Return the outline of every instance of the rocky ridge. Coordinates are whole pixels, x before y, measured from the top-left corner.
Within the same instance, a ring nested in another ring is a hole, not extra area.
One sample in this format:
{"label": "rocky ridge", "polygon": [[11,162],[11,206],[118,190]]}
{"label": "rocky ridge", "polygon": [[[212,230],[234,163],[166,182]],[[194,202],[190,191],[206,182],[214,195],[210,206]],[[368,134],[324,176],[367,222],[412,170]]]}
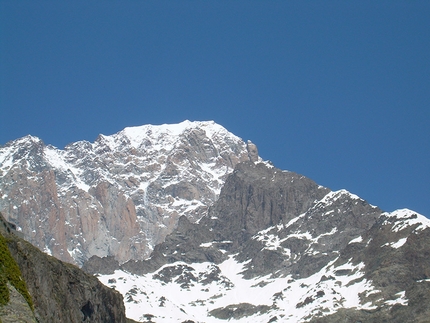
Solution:
{"label": "rocky ridge", "polygon": [[[85,273],[74,265],[64,263],[46,254],[19,237],[14,230],[0,214],[0,238],[5,241],[16,267],[15,271],[19,273],[19,283],[25,287],[15,288],[16,284],[7,284],[9,289],[9,300],[4,304],[0,304],[0,321],[5,322],[53,323],[68,322],[72,323],[87,322],[126,323],[125,310],[122,296],[117,292],[103,285],[95,277]],[[0,271],[4,271],[6,257],[2,253],[2,263]]]}
{"label": "rocky ridge", "polygon": [[128,315],[137,320],[159,322],[221,322],[227,320],[237,322],[400,322],[426,322],[430,311],[430,307],[420,302],[420,298],[428,299],[430,292],[430,238],[430,220],[410,210],[403,210],[387,213],[345,190],[331,191],[298,174],[280,170],[267,163],[246,162],[238,165],[233,173],[228,177],[217,201],[200,221],[192,223],[185,217],[181,217],[177,229],[165,238],[164,242],[156,246],[150,258],[143,261],[130,261],[101,275],[99,279],[106,284],[117,289],[124,295]]}
{"label": "rocky ridge", "polygon": [[195,122],[185,121],[179,124],[170,125],[130,127],[110,136],[100,135],[94,143],[83,141],[72,143],[61,150],[43,143],[39,138],[27,136],[8,143],[0,149],[0,210],[6,218],[20,229],[27,240],[44,251],[62,260],[81,265],[91,256],[113,256],[120,262],[143,259],[149,256],[154,246],[163,241],[165,236],[174,229],[180,216],[185,215],[193,222],[200,219],[217,197],[226,177],[240,161],[259,160],[257,147],[250,142],[246,143],[214,122]]}

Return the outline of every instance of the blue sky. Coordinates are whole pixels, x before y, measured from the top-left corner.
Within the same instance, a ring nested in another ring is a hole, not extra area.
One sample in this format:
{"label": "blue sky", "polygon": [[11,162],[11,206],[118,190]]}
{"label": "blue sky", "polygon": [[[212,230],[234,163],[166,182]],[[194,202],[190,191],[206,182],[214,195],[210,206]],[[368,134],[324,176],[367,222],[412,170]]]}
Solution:
{"label": "blue sky", "polygon": [[345,188],[387,211],[407,207],[430,217],[430,1],[137,1],[58,1],[48,0],[38,1],[0,0],[0,144],[30,134],[40,137],[46,143],[62,148],[69,143],[79,140],[94,141],[99,133],[112,134],[130,125],[176,123],[185,120],[214,120],[245,140],[249,139],[256,143],[263,158],[271,160],[277,167],[298,172],[333,190]]}

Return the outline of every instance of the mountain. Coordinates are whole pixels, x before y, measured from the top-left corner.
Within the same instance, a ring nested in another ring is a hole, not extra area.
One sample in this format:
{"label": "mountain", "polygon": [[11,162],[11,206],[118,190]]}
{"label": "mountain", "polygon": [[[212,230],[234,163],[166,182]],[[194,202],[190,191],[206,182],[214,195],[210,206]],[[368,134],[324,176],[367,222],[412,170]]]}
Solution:
{"label": "mountain", "polygon": [[219,198],[200,221],[192,223],[185,217],[181,218],[177,229],[155,248],[150,258],[143,261],[131,261],[103,272],[98,278],[107,285],[115,288],[124,295],[128,316],[143,322],[222,322],[226,320],[240,322],[428,322],[430,291],[430,220],[410,210],[400,210],[390,213],[384,212],[345,190],[333,192],[298,174],[280,170],[266,163],[240,163],[226,181]]}
{"label": "mountain", "polygon": [[113,256],[120,262],[143,259],[149,256],[155,245],[163,241],[166,235],[174,229],[180,216],[185,215],[192,221],[198,221],[217,197],[226,177],[239,162],[259,159],[256,146],[250,142],[246,143],[214,122],[195,122],[185,121],[179,124],[155,126],[149,125],[127,128],[111,136],[100,135],[94,143],[83,141],[70,144],[63,150],[45,144],[39,138],[27,136],[8,143],[0,149],[0,209],[8,221],[16,225],[28,241],[47,253],[65,261],[81,265],[92,256]]}
{"label": "mountain", "polygon": [[237,137],[213,122],[185,122],[177,125],[147,126],[128,128],[111,136],[100,136],[94,143],[80,142],[68,145],[63,151],[46,145],[39,139],[29,136],[10,142],[0,149],[0,209],[25,237],[47,253],[82,266],[83,270],[123,294],[127,317],[142,322],[326,322],[428,322],[430,311],[430,219],[407,209],[385,212],[346,190],[332,191],[299,174],[279,169],[259,157],[256,146]]}

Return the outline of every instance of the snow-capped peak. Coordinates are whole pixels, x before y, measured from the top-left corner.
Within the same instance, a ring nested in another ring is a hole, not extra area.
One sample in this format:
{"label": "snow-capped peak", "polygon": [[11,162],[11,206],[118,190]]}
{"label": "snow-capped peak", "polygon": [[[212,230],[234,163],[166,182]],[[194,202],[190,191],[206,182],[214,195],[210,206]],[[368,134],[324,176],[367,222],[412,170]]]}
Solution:
{"label": "snow-capped peak", "polygon": [[[57,245],[59,240],[64,242],[62,256],[68,250],[79,250],[70,254],[73,260],[63,256],[63,260],[81,262],[95,253],[99,256],[114,255],[122,261],[147,257],[154,246],[164,238],[174,228],[179,217],[185,215],[194,221],[202,217],[205,211],[216,199],[228,174],[232,172],[236,164],[250,159],[246,143],[213,121],[192,121],[186,120],[178,124],[146,125],[126,128],[112,135],[100,135],[93,143],[82,141],[70,144],[63,150],[44,144],[38,137],[28,136],[12,142],[0,149],[0,171],[5,175],[2,184],[10,183],[6,188],[0,187],[5,196],[13,196],[12,190],[19,191],[21,187],[30,185],[25,179],[40,179],[40,183],[30,184],[41,188],[45,186],[40,171],[50,175],[51,186],[47,195],[54,195],[48,205],[33,205],[22,209],[20,205],[43,202],[34,197],[44,192],[29,190],[28,195],[22,193],[13,207],[8,207],[9,200],[3,201],[3,209],[10,209],[8,217],[24,223],[38,217],[45,218],[60,212],[57,216],[63,218],[68,229],[62,237],[48,238],[33,242],[44,250],[61,249]],[[133,228],[129,233],[117,232],[109,227],[120,215],[129,217],[129,223],[121,224]],[[46,229],[20,224],[28,236],[38,239],[37,231]],[[13,172],[27,170],[20,187],[14,188]],[[89,219],[94,222],[89,228],[75,229],[85,225],[78,218]],[[120,251],[128,244],[134,253]],[[47,228],[45,232],[51,232],[53,228]],[[93,241],[91,246],[84,240]]]}
{"label": "snow-capped peak", "polygon": [[[239,138],[230,133],[223,127],[213,121],[192,121],[186,120],[177,124],[148,125],[129,127],[126,128],[113,137],[124,135],[128,139],[133,147],[138,148],[146,140],[150,140],[150,141],[162,139],[164,144],[170,143],[174,142],[176,138],[182,134],[187,130],[192,129],[200,129],[205,131],[207,136],[212,139],[215,134],[221,133],[235,139],[239,139]],[[170,138],[163,140],[163,139],[166,135]]]}

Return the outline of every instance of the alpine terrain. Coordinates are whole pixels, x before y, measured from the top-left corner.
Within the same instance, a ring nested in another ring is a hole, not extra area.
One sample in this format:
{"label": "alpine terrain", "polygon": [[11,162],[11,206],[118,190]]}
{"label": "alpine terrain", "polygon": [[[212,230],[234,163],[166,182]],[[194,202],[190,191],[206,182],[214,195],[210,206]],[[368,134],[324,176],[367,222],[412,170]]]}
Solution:
{"label": "alpine terrain", "polygon": [[[245,142],[214,122],[184,122],[174,125],[130,127],[110,136],[100,135],[94,143],[82,141],[70,144],[61,150],[43,143],[40,139],[29,136],[10,142],[0,148],[0,211],[17,233],[46,253],[77,265],[123,295],[127,317],[143,322],[430,322],[430,219],[407,209],[385,212],[346,190],[332,191],[299,174],[279,169],[258,156],[257,147],[249,141]],[[49,318],[39,322],[65,322]],[[80,311],[86,314],[84,302]]]}

